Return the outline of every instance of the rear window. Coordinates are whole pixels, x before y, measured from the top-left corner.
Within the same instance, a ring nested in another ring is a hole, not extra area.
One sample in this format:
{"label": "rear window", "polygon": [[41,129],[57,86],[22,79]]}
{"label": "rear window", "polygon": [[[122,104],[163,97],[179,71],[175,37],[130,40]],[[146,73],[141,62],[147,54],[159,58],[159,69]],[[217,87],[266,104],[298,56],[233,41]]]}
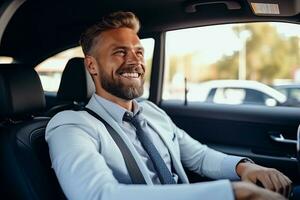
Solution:
{"label": "rear window", "polygon": [[58,90],[62,74],[63,71],[69,59],[73,58],[74,57],[84,57],[81,47],[76,47],[64,51],[57,54],[43,61],[43,62],[36,66],[35,70],[36,70],[40,77],[44,91],[51,92],[57,92]]}
{"label": "rear window", "polygon": [[[45,60],[41,63],[35,68],[39,75],[41,80],[44,91],[57,93],[62,75],[62,73],[69,59],[76,57],[85,57],[80,46],[78,47],[72,48],[59,53]],[[150,82],[150,77],[152,64],[152,60],[154,47],[154,39],[150,38],[142,39],[141,38],[141,42],[145,49],[146,74],[145,77],[144,91],[143,98],[148,98],[149,94]]]}

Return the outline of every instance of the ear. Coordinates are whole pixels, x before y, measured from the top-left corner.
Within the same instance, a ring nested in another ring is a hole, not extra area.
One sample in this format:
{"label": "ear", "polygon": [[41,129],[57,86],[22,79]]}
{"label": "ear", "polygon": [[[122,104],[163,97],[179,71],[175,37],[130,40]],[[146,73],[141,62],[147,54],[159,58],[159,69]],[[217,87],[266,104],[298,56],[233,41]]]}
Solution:
{"label": "ear", "polygon": [[97,76],[98,74],[98,64],[95,58],[92,56],[86,55],[88,56],[85,56],[84,60],[84,64],[87,69],[92,76]]}

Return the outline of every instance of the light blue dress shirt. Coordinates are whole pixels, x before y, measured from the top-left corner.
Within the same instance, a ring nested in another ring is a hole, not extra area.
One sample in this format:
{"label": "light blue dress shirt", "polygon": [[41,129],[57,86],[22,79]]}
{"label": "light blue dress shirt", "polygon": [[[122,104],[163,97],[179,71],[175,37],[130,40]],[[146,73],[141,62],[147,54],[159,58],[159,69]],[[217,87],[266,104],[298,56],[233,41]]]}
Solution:
{"label": "light blue dress shirt", "polygon": [[[178,177],[186,184],[163,185],[157,184],[158,182],[148,157],[136,139],[134,128],[122,121],[124,111],[114,104],[94,94],[87,106],[98,114],[112,126],[120,135],[132,153],[148,185],[132,185],[122,154],[103,124],[98,120],[85,111],[64,111],[54,116],[47,125],[45,138],[49,146],[49,151],[53,169],[64,192],[68,199],[75,200],[119,200],[123,199],[138,200],[163,200],[167,199],[178,200],[194,200],[199,199],[222,200],[234,200],[234,194],[229,180],[240,180],[235,170],[237,163],[243,158],[227,155],[213,150],[195,140],[175,125],[165,112],[149,101],[134,102],[134,113],[143,108],[142,112],[152,130],[152,138],[168,166],[172,160]],[[227,179],[222,180],[189,184],[183,166],[199,174],[215,179]]]}
{"label": "light blue dress shirt", "polygon": [[[148,173],[151,178],[153,184],[160,184],[160,181],[154,167],[152,162],[149,156],[144,149],[137,136],[135,127],[131,124],[123,120],[123,117],[126,111],[133,116],[139,112],[140,112],[140,115],[143,115],[143,109],[136,100],[133,100],[133,112],[127,110],[119,105],[105,99],[97,95],[97,100],[107,111],[111,116],[120,126],[128,136],[139,154],[144,163],[146,164]],[[148,126],[149,128],[150,138],[166,164],[171,173],[171,158],[167,148],[159,136],[152,128]],[[178,177],[176,173],[173,172],[173,177],[176,183],[178,181]]]}
{"label": "light blue dress shirt", "polygon": [[[95,95],[97,102],[101,104],[103,107],[128,135],[131,141],[146,165],[150,176],[154,184],[159,184],[160,182],[158,176],[156,175],[154,167],[148,155],[145,151],[138,139],[136,135],[135,128],[129,123],[123,121],[123,117],[125,112],[130,112],[122,107],[106,99],[101,97],[102,96]],[[154,144],[158,150],[170,171],[171,171],[171,159],[168,150],[164,144],[159,136],[155,132],[153,129],[150,129],[151,137]],[[235,170],[232,166],[236,166],[239,161],[244,158],[238,157],[228,157],[223,160],[223,168],[222,170],[227,176],[230,180],[238,180],[241,178],[237,174]],[[133,99],[133,112],[130,114],[135,115],[138,111],[143,112],[143,107],[139,105],[137,101]],[[179,177],[173,172],[174,177],[177,183]]]}

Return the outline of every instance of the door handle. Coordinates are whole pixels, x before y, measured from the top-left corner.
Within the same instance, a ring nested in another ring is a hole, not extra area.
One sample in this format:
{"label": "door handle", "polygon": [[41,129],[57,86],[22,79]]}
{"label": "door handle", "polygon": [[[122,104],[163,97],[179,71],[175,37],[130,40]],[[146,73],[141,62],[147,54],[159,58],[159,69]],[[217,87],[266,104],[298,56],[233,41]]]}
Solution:
{"label": "door handle", "polygon": [[280,133],[275,135],[273,132],[271,135],[270,133],[270,138],[274,141],[278,143],[291,144],[297,145],[295,144],[297,144],[297,140],[288,139],[284,138],[285,137],[281,134]]}

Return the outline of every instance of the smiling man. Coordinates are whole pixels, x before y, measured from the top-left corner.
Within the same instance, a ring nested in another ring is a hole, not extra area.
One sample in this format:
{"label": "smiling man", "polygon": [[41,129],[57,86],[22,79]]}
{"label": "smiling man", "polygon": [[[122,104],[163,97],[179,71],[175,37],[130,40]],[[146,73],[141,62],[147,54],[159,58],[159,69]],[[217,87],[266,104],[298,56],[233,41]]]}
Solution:
{"label": "smiling man", "polygon": [[[231,156],[213,150],[193,139],[186,133],[174,124],[165,112],[149,101],[136,102],[135,98],[140,97],[143,93],[144,76],[146,68],[144,60],[144,51],[137,34],[140,26],[137,18],[132,12],[117,12],[104,17],[101,22],[89,28],[81,37],[81,44],[85,57],[85,64],[93,79],[97,90],[83,111],[63,111],[52,118],[47,127],[46,134],[46,141],[48,142],[52,164],[61,186],[68,199],[97,200],[116,200],[120,199],[141,200],[161,200],[170,199],[175,200],[216,199],[282,199],[290,193],[291,181],[284,175],[278,171],[257,165],[247,158]],[[113,128],[133,157],[138,170],[132,173],[126,160],[119,145],[105,123]],[[210,178],[223,180],[190,184],[183,167]],[[135,176],[140,171],[144,184],[137,184]],[[255,186],[256,182],[261,182],[266,189]],[[97,115],[101,117],[105,122],[98,120]]]}
{"label": "smiling man", "polygon": [[99,45],[95,45],[93,48],[86,52],[85,64],[93,77],[96,87],[96,93],[104,98],[113,102],[131,111],[132,104],[131,100],[141,96],[143,93],[144,76],[145,72],[144,53],[144,49],[141,45],[139,38],[136,34],[136,30],[125,27],[120,27],[122,28],[108,30],[104,31],[99,38],[96,38],[94,42]]}

